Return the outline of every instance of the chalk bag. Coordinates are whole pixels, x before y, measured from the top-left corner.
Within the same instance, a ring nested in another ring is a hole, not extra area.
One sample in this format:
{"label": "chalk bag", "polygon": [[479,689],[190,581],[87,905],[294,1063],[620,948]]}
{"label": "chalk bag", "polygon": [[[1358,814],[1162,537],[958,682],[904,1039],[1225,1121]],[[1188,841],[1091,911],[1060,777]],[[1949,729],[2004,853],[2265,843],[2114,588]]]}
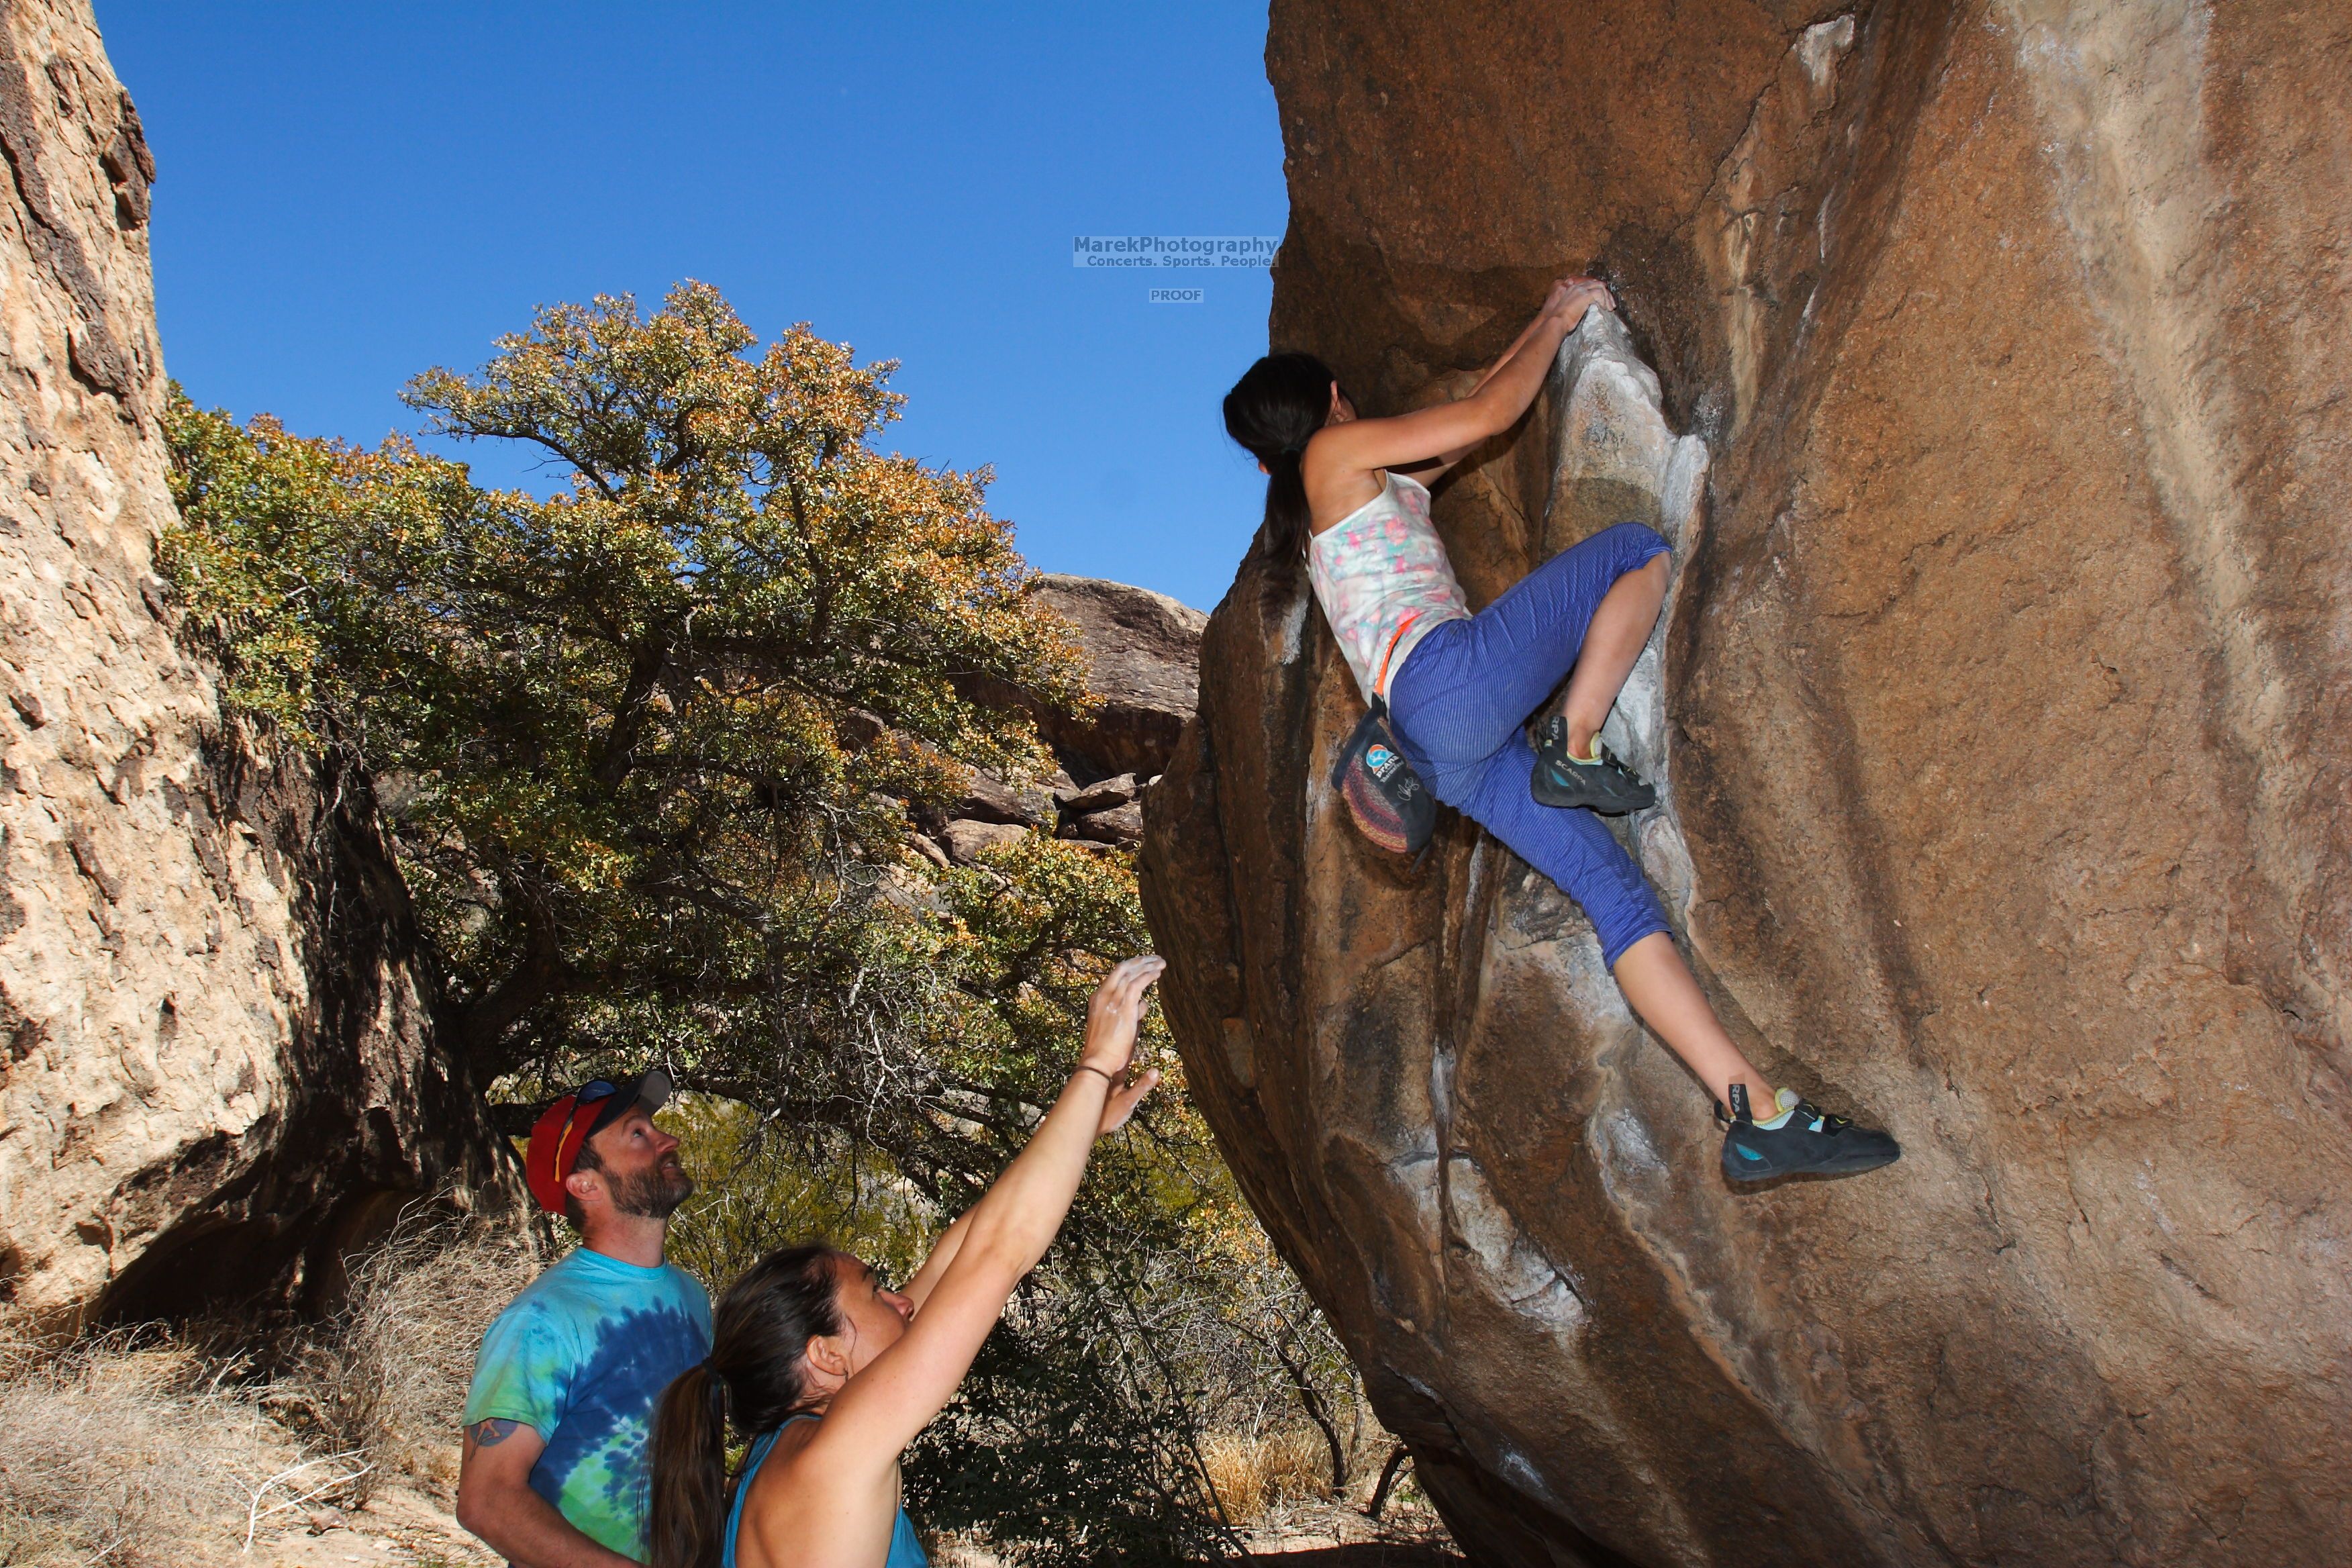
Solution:
{"label": "chalk bag", "polygon": [[1377,697],[1341,748],[1331,776],[1332,786],[1346,803],[1356,826],[1376,846],[1399,854],[1418,855],[1433,837],[1436,814],[1434,799],[1396,744],[1384,701]]}

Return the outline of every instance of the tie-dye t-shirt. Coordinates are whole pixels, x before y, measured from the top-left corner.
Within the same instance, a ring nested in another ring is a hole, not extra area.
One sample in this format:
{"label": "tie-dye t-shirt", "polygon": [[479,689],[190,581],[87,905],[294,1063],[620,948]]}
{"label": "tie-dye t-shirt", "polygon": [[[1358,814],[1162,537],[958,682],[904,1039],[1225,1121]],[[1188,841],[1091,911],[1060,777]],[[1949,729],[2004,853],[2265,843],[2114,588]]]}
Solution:
{"label": "tie-dye t-shirt", "polygon": [[1471,616],[1431,518],[1429,490],[1408,476],[1387,474],[1381,494],[1339,522],[1312,537],[1308,552],[1312,587],[1366,700],[1385,698],[1390,682],[1418,642],[1437,626]]}
{"label": "tie-dye t-shirt", "polygon": [[711,1336],[711,1308],[702,1285],[677,1267],[640,1268],[582,1247],[543,1273],[500,1314],[484,1336],[463,1417],[466,1426],[489,1418],[522,1422],[546,1442],[529,1479],[532,1488],[592,1540],[641,1562],[646,1557],[649,1434],[654,1406],[669,1381],[708,1355]]}

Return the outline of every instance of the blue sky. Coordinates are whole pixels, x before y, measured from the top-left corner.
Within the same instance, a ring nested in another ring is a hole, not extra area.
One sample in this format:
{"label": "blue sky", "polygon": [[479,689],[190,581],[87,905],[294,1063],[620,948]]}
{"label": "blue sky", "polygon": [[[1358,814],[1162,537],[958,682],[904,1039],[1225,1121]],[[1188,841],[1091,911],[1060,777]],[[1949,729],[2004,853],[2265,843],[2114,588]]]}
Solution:
{"label": "blue sky", "polygon": [[[626,5],[589,3],[200,4],[193,0],[96,0],[110,58],[139,108],[160,167],[152,235],[165,363],[201,404],[277,414],[297,431],[372,441],[416,422],[394,395],[406,377],[433,363],[471,370],[541,302],[629,290],[648,309],[682,277],[716,283],[763,338],[801,319],[869,359],[898,358],[908,407],[884,443],[939,464],[997,467],[992,502],[1036,565],[1143,584],[1207,608],[1221,596],[1258,517],[1263,482],[1219,427],[1216,399],[1264,345],[1270,282],[1264,270],[1088,272],[1070,266],[1075,234],[1280,235],[1286,216],[1276,107],[1263,70],[1265,5],[1191,0],[1181,5]],[[546,489],[552,477],[523,453],[466,447],[480,481]],[[1149,304],[1153,286],[1199,285],[1201,304]]]}

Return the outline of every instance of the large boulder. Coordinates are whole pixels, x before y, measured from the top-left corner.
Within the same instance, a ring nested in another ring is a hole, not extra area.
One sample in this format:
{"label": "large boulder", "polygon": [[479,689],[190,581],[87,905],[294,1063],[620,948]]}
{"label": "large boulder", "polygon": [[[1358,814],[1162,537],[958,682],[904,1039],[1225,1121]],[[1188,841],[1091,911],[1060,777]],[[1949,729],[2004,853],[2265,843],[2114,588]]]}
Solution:
{"label": "large boulder", "polygon": [[1205,635],[1200,714],[1146,805],[1145,889],[1190,1083],[1254,1204],[1359,1361],[1378,1406],[1472,1557],[1491,1563],[2296,1563],[2352,1561],[2352,11],[2317,5],[1907,0],[1852,11],[1804,0],[1370,7],[1276,0],[1267,53],[1288,154],[1293,220],[1276,273],[1275,343],[1322,353],[1373,414],[1443,396],[1510,339],[1553,274],[1598,268],[1617,281],[1628,331],[1589,322],[1532,416],[1444,487],[1436,515],[1475,602],[1603,522],[1641,515],[1680,535],[1670,619],[1613,722],[1667,789],[1660,808],[1623,824],[1726,1021],[1778,1080],[1885,1120],[1907,1155],[1871,1176],[1735,1193],[1721,1179],[1704,1093],[1627,1015],[1580,912],[1474,826],[1454,818],[1418,867],[1359,839],[1322,781],[1359,700],[1294,568],[1252,551]]}
{"label": "large boulder", "polygon": [[250,1301],[297,1302],[335,1289],[341,1253],[416,1194],[447,1190],[461,1203],[509,1199],[511,1158],[487,1126],[478,1098],[436,1045],[429,1000],[410,965],[414,927],[362,777],[254,741],[224,717],[211,674],[177,647],[152,559],[159,534],[173,519],[159,421],[165,384],[154,332],[146,222],[152,166],[130,101],[110,70],[86,0],[14,0],[0,18],[0,140],[12,177],[0,205],[0,578],[6,589],[0,636],[0,1310],[47,1326]]}
{"label": "large boulder", "polygon": [[1030,590],[1039,603],[1072,624],[1087,666],[1087,687],[1097,705],[1085,715],[1073,715],[995,681],[972,680],[972,695],[992,701],[1027,706],[1060,765],[1080,784],[1128,772],[1147,778],[1160,774],[1194,707],[1201,637],[1208,617],[1171,597],[1136,585],[1059,574],[1039,574]]}

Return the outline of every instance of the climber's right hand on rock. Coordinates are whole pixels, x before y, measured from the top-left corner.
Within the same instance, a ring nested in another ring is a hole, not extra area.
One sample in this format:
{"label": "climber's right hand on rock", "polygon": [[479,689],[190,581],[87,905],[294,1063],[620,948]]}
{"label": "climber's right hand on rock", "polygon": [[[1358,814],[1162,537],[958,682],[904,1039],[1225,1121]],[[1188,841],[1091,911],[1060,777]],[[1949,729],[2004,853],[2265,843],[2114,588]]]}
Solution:
{"label": "climber's right hand on rock", "polygon": [[1580,321],[1587,309],[1593,306],[1613,312],[1616,303],[1608,285],[1599,279],[1579,276],[1556,280],[1546,303],[1546,310],[1562,315],[1572,326]]}
{"label": "climber's right hand on rock", "polygon": [[1079,1069],[1101,1073],[1111,1085],[1097,1135],[1118,1130],[1160,1079],[1158,1070],[1149,1070],[1130,1084],[1124,1078],[1132,1061],[1145,993],[1167,966],[1158,955],[1147,954],[1123,961],[1099,984],[1091,999]]}

